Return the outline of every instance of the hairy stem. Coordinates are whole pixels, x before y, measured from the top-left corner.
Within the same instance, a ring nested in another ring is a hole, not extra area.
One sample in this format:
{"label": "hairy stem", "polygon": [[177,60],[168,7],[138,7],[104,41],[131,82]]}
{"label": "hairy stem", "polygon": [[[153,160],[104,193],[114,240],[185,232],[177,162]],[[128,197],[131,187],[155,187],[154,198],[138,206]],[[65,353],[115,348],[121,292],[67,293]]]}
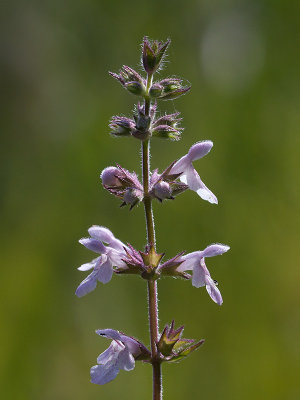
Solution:
{"label": "hairy stem", "polygon": [[[159,331],[158,322],[157,284],[157,280],[148,280],[148,309],[149,323],[151,347],[151,360],[153,371],[153,400],[162,400],[162,395],[161,364],[156,344],[157,344]],[[146,221],[147,235],[147,239],[148,245],[155,247],[156,246],[154,220],[152,208],[152,200],[149,194],[150,166],[150,140],[147,139],[142,142],[142,158],[143,178],[144,200],[144,205]],[[151,105],[149,97],[145,97],[145,114],[149,117],[150,107]],[[147,84],[147,89],[148,93],[152,82],[152,76],[148,75]]]}

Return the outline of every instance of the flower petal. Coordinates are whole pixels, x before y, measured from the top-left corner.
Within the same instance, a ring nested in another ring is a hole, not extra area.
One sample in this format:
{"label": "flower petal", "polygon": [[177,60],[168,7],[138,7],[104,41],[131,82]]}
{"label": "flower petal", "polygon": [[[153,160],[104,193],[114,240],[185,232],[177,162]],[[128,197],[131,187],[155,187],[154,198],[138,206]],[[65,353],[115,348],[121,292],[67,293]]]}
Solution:
{"label": "flower petal", "polygon": [[86,277],[80,284],[76,290],[76,292],[75,293],[77,297],[81,297],[89,293],[95,289],[97,285],[97,273],[94,271]]}
{"label": "flower petal", "polygon": [[222,305],[223,301],[221,294],[214,281],[213,280],[210,276],[206,276],[206,289],[209,295],[213,301],[219,305]]}
{"label": "flower petal", "polygon": [[121,334],[121,339],[124,344],[128,348],[129,352],[135,356],[135,357],[139,355],[141,352],[141,346],[145,347],[138,342],[138,341],[131,337],[124,335]]}
{"label": "flower petal", "polygon": [[127,268],[127,266],[125,262],[121,260],[124,258],[125,254],[124,250],[123,252],[117,251],[111,248],[109,249],[108,250],[108,256],[110,260],[112,265],[121,268]]}
{"label": "flower petal", "polygon": [[116,361],[118,357],[120,351],[121,351],[126,347],[123,344],[114,340],[113,340],[110,346],[102,353],[98,356],[97,361],[98,364],[103,364],[112,363]]}
{"label": "flower petal", "polygon": [[97,334],[104,337],[115,340],[119,341],[123,341],[122,340],[120,333],[116,330],[112,329],[105,329],[101,330],[96,330],[96,334]]}
{"label": "flower petal", "polygon": [[228,251],[230,248],[229,246],[221,244],[212,244],[204,249],[202,253],[202,257],[211,257],[215,256],[220,255]]}
{"label": "flower petal", "polygon": [[89,263],[82,264],[81,266],[77,268],[78,270],[83,271],[87,271],[95,267],[100,258],[99,256],[98,258],[94,259]]}
{"label": "flower petal", "polygon": [[118,368],[122,369],[126,371],[130,371],[130,370],[134,369],[135,365],[135,360],[133,356],[129,351],[128,348],[126,348],[120,352],[118,356],[118,363],[117,361]]}
{"label": "flower petal", "polygon": [[194,161],[199,159],[208,154],[213,146],[213,142],[209,140],[205,140],[207,141],[203,141],[193,144],[189,150],[188,155],[188,156],[191,161]]}
{"label": "flower petal", "polygon": [[119,372],[119,369],[116,364],[112,364],[114,365],[97,365],[92,367],[90,371],[91,379],[91,383],[102,385],[107,383],[115,379]]}
{"label": "flower petal", "polygon": [[176,174],[183,173],[183,172],[191,163],[191,162],[187,154],[186,154],[177,161],[171,169],[170,174]]}
{"label": "flower petal", "polygon": [[117,250],[124,251],[124,247],[126,247],[120,240],[116,239],[111,231],[107,228],[100,226],[93,225],[88,231],[89,233],[92,238],[99,240],[106,243],[110,246]]}
{"label": "flower petal", "polygon": [[102,254],[106,252],[106,249],[102,242],[98,240],[93,238],[83,238],[79,240],[79,244],[80,243],[90,250],[95,252],[98,253]]}
{"label": "flower petal", "polygon": [[113,268],[111,263],[110,260],[108,260],[102,264],[98,267],[97,268],[97,279],[104,284],[108,283],[111,279],[113,274]]}
{"label": "flower petal", "polygon": [[180,258],[180,261],[183,260],[183,262],[177,269],[178,272],[183,272],[187,270],[193,270],[195,264],[199,261],[202,256],[202,252],[200,251],[196,251],[185,255]]}
{"label": "flower petal", "polygon": [[197,264],[194,266],[193,271],[192,281],[192,285],[197,288],[204,286],[205,286],[206,282],[205,277],[206,274],[205,273],[206,271],[202,267],[199,260]]}
{"label": "flower petal", "polygon": [[192,165],[191,165],[183,172],[185,173],[180,176],[180,180],[184,183],[188,185],[190,189],[196,192],[201,198],[210,202],[217,205],[218,201],[216,197],[206,186],[202,181],[199,175]]}

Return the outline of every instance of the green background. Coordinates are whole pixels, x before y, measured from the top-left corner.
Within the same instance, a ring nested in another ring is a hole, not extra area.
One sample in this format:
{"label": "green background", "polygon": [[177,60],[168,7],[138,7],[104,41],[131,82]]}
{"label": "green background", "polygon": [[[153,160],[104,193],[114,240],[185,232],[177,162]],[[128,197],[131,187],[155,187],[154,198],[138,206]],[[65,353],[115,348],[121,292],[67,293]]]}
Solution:
{"label": "green background", "polygon": [[206,339],[205,345],[180,364],[164,365],[164,399],[203,398],[230,400],[296,400],[300,398],[299,373],[300,356],[299,335],[300,324],[299,303],[299,131],[300,9],[298,1],[157,1],[46,0],[1,3],[1,147],[1,271],[0,388],[3,398],[15,400],[151,399],[151,368],[139,362],[133,372],[121,372],[115,381],[103,387],[89,383],[89,369],[110,342],[95,335],[95,329],[108,328],[119,329],[148,343],[146,304],[146,282],[135,276],[117,277],[80,300],[73,293],[86,274],[75,269],[94,256],[77,242],[92,224],[107,226],[120,239],[142,250],[145,243],[144,214],[141,206],[130,212],[101,187],[99,176],[102,169],[117,162],[127,169],[140,171],[139,142],[134,139],[114,139],[108,135],[108,122],[112,115],[130,114],[136,99],[109,77],[107,70],[118,71],[122,64],[138,68],[140,44],[144,35],[159,39],[172,38],[166,69],[159,76],[179,75],[191,81],[193,91],[177,100],[159,103],[161,112],[181,110],[185,129],[180,142],[152,141],[152,165],[161,169],[183,155],[195,141],[213,139],[214,147],[210,154],[195,164],[203,180],[219,199],[219,206],[210,205],[189,190],[175,200],[154,205],[159,250],[170,257],[183,250],[191,253],[217,241],[230,245],[232,249],[222,257],[208,259],[207,264],[223,295],[224,303],[221,308],[212,302],[204,289],[195,289],[190,282],[165,278],[159,282],[160,327],[172,320],[185,325],[185,337]]}

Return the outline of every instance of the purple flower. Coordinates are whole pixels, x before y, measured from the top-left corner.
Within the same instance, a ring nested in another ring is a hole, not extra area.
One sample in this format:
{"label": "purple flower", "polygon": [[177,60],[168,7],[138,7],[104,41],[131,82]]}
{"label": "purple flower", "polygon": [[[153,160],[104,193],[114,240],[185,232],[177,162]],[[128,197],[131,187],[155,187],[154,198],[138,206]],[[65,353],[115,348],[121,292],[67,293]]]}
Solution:
{"label": "purple flower", "polygon": [[215,204],[219,203],[216,196],[210,191],[202,181],[196,170],[194,168],[192,162],[203,157],[204,156],[209,153],[213,145],[213,144],[210,140],[195,143],[189,150],[189,152],[175,163],[170,172],[172,174],[177,174],[181,173],[180,178],[181,181],[189,186],[190,189],[196,192],[201,198]]}
{"label": "purple flower", "polygon": [[177,272],[184,272],[188,270],[193,270],[192,285],[198,288],[199,287],[205,286],[208,293],[214,302],[220,305],[223,303],[222,297],[220,292],[215,282],[211,277],[205,263],[205,257],[211,257],[222,254],[228,251],[230,248],[229,246],[221,244],[214,244],[207,247],[202,251],[198,251],[190,253],[181,257],[182,264],[177,268]]}
{"label": "purple flower", "polygon": [[[92,226],[88,231],[91,237],[89,238],[83,238],[78,241],[90,250],[91,250],[101,255],[100,256],[88,263],[81,265],[78,269],[82,271],[93,269],[93,272],[84,279],[78,287],[76,291],[76,296],[81,297],[92,291],[96,288],[97,282],[107,283],[111,280],[114,266],[120,268],[127,268],[125,263],[121,260],[125,255],[125,248],[127,248],[120,240],[116,239],[110,230],[104,227],[98,226]],[[107,245],[102,244],[107,242]]]}
{"label": "purple flower", "polygon": [[120,369],[127,371],[134,369],[135,365],[135,359],[139,358],[144,359],[150,356],[149,350],[137,340],[112,329],[106,329],[102,330],[97,330],[96,333],[101,336],[103,336],[112,340],[111,344],[108,349],[101,353],[97,359],[98,365],[93,366],[90,371],[91,377],[91,382],[96,384],[103,385],[115,379],[118,374]]}

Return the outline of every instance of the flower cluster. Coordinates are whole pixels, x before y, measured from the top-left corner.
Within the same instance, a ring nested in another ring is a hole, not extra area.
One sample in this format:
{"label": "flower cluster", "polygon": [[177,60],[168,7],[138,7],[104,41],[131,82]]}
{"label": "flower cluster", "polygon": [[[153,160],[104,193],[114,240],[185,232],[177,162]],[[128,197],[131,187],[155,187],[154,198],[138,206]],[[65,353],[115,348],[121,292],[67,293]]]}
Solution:
{"label": "flower cluster", "polygon": [[[217,282],[211,276],[205,262],[206,258],[224,254],[230,247],[223,244],[211,244],[204,249],[187,254],[183,251],[167,261],[163,261],[164,253],[156,253],[154,226],[152,211],[152,201],[174,200],[176,196],[189,189],[197,193],[200,198],[212,204],[218,204],[217,198],[203,182],[193,164],[211,151],[213,144],[210,140],[200,141],[191,146],[187,153],[177,160],[172,161],[161,174],[157,169],[150,171],[149,141],[153,138],[158,138],[178,141],[181,137],[183,129],[180,125],[182,119],[178,112],[157,116],[157,101],[175,99],[189,91],[191,86],[186,86],[181,78],[168,77],[158,81],[153,81],[153,76],[162,66],[170,40],[164,42],[154,41],[144,38],[142,49],[142,64],[146,74],[146,78],[130,67],[124,65],[117,74],[110,72],[111,76],[118,80],[125,89],[143,99],[134,109],[133,117],[115,116],[110,121],[110,135],[118,137],[134,137],[142,142],[143,180],[141,183],[136,172],[131,172],[119,165],[106,167],[100,174],[103,187],[111,194],[121,200],[121,206],[129,205],[130,210],[140,203],[144,204],[147,223],[148,240],[144,251],[137,250],[130,243],[125,244],[114,236],[112,232],[106,227],[95,225],[88,229],[89,237],[80,239],[80,243],[97,254],[97,258],[80,266],[79,271],[90,271],[89,275],[82,281],[76,290],[76,296],[81,297],[93,291],[97,286],[97,282],[108,283],[114,275],[120,276],[126,274],[138,275],[148,283],[150,326],[155,315],[156,321],[150,330],[151,342],[151,351],[137,339],[113,329],[96,330],[97,334],[111,340],[111,344],[97,359],[97,364],[91,368],[91,383],[102,385],[114,380],[121,369],[129,371],[135,367],[135,360],[150,363],[158,376],[161,363],[181,360],[200,347],[204,340],[182,339],[183,325],[175,330],[174,321],[158,334],[158,318],[156,306],[150,300],[150,295],[155,298],[154,288],[158,279],[162,276],[180,278],[190,281],[195,288],[205,287],[212,300],[218,305],[222,305],[223,301]],[[160,385],[158,378],[156,386]]]}
{"label": "flower cluster", "polygon": [[[206,155],[211,149],[214,144],[210,141],[206,140],[195,144],[189,149],[188,153],[178,160],[173,162],[161,175],[156,168],[153,172],[150,179],[150,188],[149,192],[152,197],[162,201],[166,199],[174,199],[174,197],[188,189],[196,192],[201,198],[215,204],[219,203],[216,196],[207,188],[194,168],[192,163]],[[132,173],[118,165],[115,167],[108,167],[104,169],[100,175],[104,188],[122,200],[121,206],[129,204],[131,209],[144,199],[143,187],[138,178],[136,173]]]}

